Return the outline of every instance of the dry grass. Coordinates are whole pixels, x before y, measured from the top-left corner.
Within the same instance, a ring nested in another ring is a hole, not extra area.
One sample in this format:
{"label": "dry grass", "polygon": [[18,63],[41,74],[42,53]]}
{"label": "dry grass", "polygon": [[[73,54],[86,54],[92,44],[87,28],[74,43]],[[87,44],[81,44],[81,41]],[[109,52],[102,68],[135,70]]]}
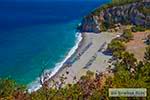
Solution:
{"label": "dry grass", "polygon": [[134,37],[133,40],[132,40],[126,44],[127,50],[129,52],[134,54],[137,59],[142,61],[144,59],[144,55],[146,44],[145,45],[144,41],[147,35],[147,32],[137,32],[133,33]]}

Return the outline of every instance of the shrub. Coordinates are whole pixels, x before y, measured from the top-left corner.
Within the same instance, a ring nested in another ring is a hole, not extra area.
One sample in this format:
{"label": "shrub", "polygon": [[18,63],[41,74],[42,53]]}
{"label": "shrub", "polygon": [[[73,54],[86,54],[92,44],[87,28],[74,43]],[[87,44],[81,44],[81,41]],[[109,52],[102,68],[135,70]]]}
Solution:
{"label": "shrub", "polygon": [[146,30],[145,27],[141,26],[135,26],[133,27],[132,28],[132,32],[141,32]]}
{"label": "shrub", "polygon": [[149,34],[146,39],[146,44],[149,45],[150,45],[150,34]]}
{"label": "shrub", "polygon": [[148,60],[150,60],[150,47],[149,45],[146,49],[145,55],[145,59]]}
{"label": "shrub", "polygon": [[123,42],[119,41],[121,40],[114,39],[111,41],[112,42],[108,44],[108,46],[107,50],[113,53],[116,52],[120,51],[118,52],[123,51],[125,50],[125,46],[124,46]]}
{"label": "shrub", "polygon": [[123,38],[125,42],[126,42],[130,41],[133,37],[133,35],[130,29],[126,29],[126,31],[125,29],[122,35]]}

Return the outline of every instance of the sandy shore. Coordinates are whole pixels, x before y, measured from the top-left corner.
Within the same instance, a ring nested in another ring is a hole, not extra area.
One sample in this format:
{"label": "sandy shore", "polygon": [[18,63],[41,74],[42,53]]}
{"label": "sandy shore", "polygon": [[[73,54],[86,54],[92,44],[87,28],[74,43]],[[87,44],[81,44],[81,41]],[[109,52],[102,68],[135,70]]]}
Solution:
{"label": "sandy shore", "polygon": [[109,66],[108,61],[111,57],[111,56],[103,54],[103,51],[105,51],[107,44],[111,42],[111,40],[117,36],[117,34],[107,32],[103,32],[98,34],[94,33],[82,33],[83,38],[82,42],[81,42],[79,47],[76,52],[63,67],[59,70],[55,76],[53,76],[53,80],[58,81],[62,75],[68,79],[65,80],[66,84],[71,83],[75,83],[75,82],[74,78],[75,76],[77,81],[81,76],[85,75],[88,70],[95,72],[97,72],[95,71],[101,72],[105,71],[108,66]]}

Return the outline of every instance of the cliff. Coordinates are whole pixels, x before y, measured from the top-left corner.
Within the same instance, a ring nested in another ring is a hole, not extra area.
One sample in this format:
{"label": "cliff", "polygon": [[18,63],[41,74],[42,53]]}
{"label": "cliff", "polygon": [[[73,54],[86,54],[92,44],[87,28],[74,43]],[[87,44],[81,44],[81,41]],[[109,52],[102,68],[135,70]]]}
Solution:
{"label": "cliff", "polygon": [[150,28],[150,1],[148,0],[143,0],[143,1],[131,3],[123,5],[117,6],[113,6],[106,8],[108,9],[101,10],[99,13],[97,8],[94,12],[87,16],[83,18],[82,23],[80,27],[80,31],[83,32],[94,32],[96,33],[102,31],[103,31],[104,26],[107,29],[111,27],[115,24],[117,24],[119,23],[123,25],[129,24],[138,25]]}

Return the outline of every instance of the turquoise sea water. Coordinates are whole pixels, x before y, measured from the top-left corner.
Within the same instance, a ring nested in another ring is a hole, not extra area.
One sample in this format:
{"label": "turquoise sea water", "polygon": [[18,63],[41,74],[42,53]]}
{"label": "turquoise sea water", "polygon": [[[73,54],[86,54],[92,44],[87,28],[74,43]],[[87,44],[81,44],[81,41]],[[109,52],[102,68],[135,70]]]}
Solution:
{"label": "turquoise sea water", "polygon": [[72,1],[67,0],[61,1],[46,1],[38,0],[38,2],[34,0],[32,1],[24,1],[20,0],[16,1],[5,1],[1,0],[0,3],[0,77],[10,77],[16,80],[18,83],[25,84],[31,83],[33,81],[40,75],[43,67],[46,69],[53,69],[57,63],[61,62],[65,57],[71,48],[75,45],[76,37],[75,38],[77,24],[79,24],[83,16],[88,14],[92,10],[100,5],[104,3],[109,0],[102,0],[86,1],[82,0]]}

